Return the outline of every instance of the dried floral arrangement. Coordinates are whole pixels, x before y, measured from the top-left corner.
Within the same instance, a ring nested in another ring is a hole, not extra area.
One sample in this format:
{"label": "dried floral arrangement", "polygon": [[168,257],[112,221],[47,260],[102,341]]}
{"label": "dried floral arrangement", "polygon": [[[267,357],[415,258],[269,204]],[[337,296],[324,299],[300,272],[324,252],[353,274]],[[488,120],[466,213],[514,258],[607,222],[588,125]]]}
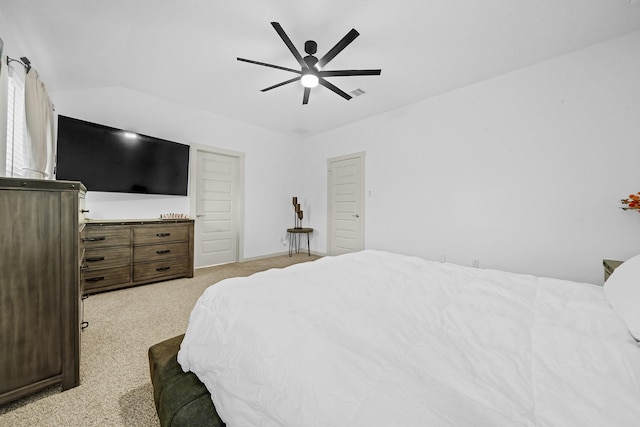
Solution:
{"label": "dried floral arrangement", "polygon": [[630,194],[627,198],[623,199],[620,201],[624,206],[621,207],[621,209],[626,210],[635,210],[639,212],[640,212],[640,192],[639,192],[635,194]]}

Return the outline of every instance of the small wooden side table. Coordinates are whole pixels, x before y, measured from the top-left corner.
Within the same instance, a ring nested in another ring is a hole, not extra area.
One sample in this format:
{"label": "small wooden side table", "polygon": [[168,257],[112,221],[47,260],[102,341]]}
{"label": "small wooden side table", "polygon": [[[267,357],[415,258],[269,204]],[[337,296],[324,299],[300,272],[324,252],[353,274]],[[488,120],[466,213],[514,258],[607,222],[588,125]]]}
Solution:
{"label": "small wooden side table", "polygon": [[624,261],[612,260],[605,259],[603,260],[604,272],[604,280],[606,281],[616,268],[620,266]]}
{"label": "small wooden side table", "polygon": [[[313,228],[288,228],[287,231],[289,235],[289,256],[291,257],[295,249],[295,253],[300,253],[300,237],[302,233],[306,234],[307,238],[307,243],[308,255],[310,256],[309,234],[313,232]],[[297,234],[297,240],[295,239]]]}

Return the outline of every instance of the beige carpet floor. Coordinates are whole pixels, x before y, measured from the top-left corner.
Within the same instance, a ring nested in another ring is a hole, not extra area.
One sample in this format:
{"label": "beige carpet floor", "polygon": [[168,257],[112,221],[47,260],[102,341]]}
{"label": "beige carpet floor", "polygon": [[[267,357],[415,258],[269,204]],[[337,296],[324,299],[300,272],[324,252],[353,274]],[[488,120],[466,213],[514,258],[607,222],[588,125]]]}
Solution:
{"label": "beige carpet floor", "polygon": [[128,426],[159,426],[154,404],[149,373],[147,350],[153,344],[185,332],[192,307],[207,286],[229,277],[245,276],[271,268],[281,268],[292,264],[314,260],[319,257],[300,253],[293,256],[281,256],[196,270],[195,277],[191,279],[180,279],[93,295],[84,301],[84,317],[90,326],[82,332],[80,373],[81,379],[78,387],[62,392],[58,385],[20,400],[0,406],[0,426]]}

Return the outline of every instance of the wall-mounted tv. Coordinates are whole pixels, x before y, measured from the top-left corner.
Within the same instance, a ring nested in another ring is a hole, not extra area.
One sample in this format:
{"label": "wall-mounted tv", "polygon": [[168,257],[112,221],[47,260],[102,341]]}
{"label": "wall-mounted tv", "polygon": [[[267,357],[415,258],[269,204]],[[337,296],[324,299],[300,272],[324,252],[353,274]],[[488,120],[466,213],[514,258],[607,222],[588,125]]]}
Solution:
{"label": "wall-mounted tv", "polygon": [[58,116],[58,126],[56,179],[80,181],[91,191],[178,195],[187,195],[189,168],[189,146],[157,138],[130,132],[65,116]]}

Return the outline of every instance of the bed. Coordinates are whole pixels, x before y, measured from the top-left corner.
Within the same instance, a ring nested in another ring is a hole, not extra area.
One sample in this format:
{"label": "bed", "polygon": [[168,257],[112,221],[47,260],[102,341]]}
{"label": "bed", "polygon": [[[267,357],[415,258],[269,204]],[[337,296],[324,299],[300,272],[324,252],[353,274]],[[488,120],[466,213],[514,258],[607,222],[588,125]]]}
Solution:
{"label": "bed", "polygon": [[470,268],[380,251],[369,250],[258,273],[250,277],[228,279],[206,289],[194,308],[176,359],[184,373],[193,372],[209,392],[220,419],[230,426],[638,426],[640,418],[640,351],[635,338],[640,338],[640,317],[635,309],[640,301],[640,284],[634,286],[640,270],[640,256],[626,262],[601,286],[486,269]]}

